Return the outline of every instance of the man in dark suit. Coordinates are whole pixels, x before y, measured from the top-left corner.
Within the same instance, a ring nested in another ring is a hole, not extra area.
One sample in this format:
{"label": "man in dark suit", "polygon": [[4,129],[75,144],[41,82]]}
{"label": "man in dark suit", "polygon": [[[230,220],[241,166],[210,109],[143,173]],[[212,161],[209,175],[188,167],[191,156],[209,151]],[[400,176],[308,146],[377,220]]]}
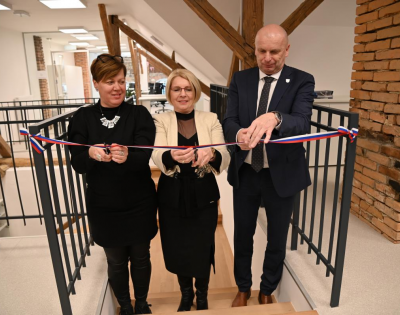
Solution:
{"label": "man in dark suit", "polygon": [[[255,51],[258,67],[249,69],[235,73],[230,84],[227,110],[223,123],[225,137],[228,142],[242,142],[234,150],[228,172],[228,181],[233,186],[234,204],[234,274],[239,291],[231,306],[246,306],[251,293],[252,280],[251,267],[253,248],[253,238],[255,231],[259,207],[263,199],[268,222],[267,242],[258,300],[260,304],[272,303],[271,294],[276,288],[281,278],[286,249],[287,234],[294,204],[294,196],[309,185],[311,181],[305,158],[305,150],[301,143],[291,144],[267,144],[269,140],[308,133],[310,129],[310,121],[312,113],[314,82],[313,75],[285,65],[285,59],[289,53],[288,36],[284,29],[278,25],[271,24],[259,29],[255,39]],[[264,143],[258,141],[263,138]]]}

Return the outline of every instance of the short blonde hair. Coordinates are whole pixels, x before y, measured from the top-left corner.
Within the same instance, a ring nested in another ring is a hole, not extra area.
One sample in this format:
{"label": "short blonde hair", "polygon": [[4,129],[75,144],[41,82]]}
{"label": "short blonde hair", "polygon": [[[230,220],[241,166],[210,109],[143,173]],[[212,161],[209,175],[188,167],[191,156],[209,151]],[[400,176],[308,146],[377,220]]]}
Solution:
{"label": "short blonde hair", "polygon": [[180,77],[184,79],[188,80],[195,94],[194,99],[194,104],[195,102],[196,104],[200,97],[202,92],[200,83],[193,73],[188,70],[184,69],[174,69],[168,77],[167,81],[166,90],[166,97],[169,103],[171,103],[170,92],[171,85],[173,81],[176,77]]}

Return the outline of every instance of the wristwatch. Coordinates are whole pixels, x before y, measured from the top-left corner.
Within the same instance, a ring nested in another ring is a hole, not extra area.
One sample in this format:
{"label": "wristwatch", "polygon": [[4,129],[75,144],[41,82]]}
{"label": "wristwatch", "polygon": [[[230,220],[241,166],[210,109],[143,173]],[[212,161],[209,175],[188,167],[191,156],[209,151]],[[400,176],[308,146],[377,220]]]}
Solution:
{"label": "wristwatch", "polygon": [[277,121],[277,124],[275,128],[280,126],[282,122],[282,117],[281,113],[277,111],[273,111],[272,114],[273,112]]}

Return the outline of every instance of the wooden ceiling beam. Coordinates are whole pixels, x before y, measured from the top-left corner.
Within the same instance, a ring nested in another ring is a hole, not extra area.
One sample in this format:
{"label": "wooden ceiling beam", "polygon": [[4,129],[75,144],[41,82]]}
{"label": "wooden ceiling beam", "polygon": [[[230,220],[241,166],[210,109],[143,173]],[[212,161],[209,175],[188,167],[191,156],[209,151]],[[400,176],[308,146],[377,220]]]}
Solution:
{"label": "wooden ceiling beam", "polygon": [[115,55],[113,47],[113,42],[107,17],[107,14],[106,9],[104,4],[98,4],[99,11],[104,33],[105,35],[107,46],[110,54]]}
{"label": "wooden ceiling beam", "polygon": [[[170,57],[168,56],[143,37],[128,26],[124,24],[121,20],[117,19],[113,19],[113,23],[117,25],[121,31],[127,35],[130,38],[142,46],[146,50],[148,51],[154,56],[166,65],[172,69],[176,69],[181,68],[186,69],[182,65],[176,62]],[[199,80],[200,84],[202,88],[202,92],[209,96],[210,96],[210,88],[201,81]]]}
{"label": "wooden ceiling beam", "polygon": [[[232,57],[230,69],[228,76],[227,85],[229,88],[230,83],[234,73],[240,70],[239,67],[239,58],[233,52]],[[240,31],[240,21],[239,21],[237,30]]]}
{"label": "wooden ceiling beam", "polygon": [[147,52],[139,48],[138,49],[139,54],[145,57],[146,57],[150,64],[151,64],[158,69],[164,74],[167,76],[172,72],[172,70],[159,61],[157,60]]}
{"label": "wooden ceiling beam", "polygon": [[254,52],[254,46],[248,44],[245,40],[226,20],[207,0],[183,0],[208,26],[236,55],[251,67],[255,65],[255,60],[253,56]]}
{"label": "wooden ceiling beam", "polygon": [[307,17],[309,15],[325,0],[305,0],[281,25],[286,31],[289,36]]}
{"label": "wooden ceiling beam", "polygon": [[[247,44],[253,47],[253,53],[252,57],[253,57],[255,61],[254,49],[255,45],[255,37],[259,29],[263,28],[264,22],[264,0],[242,0],[242,35]],[[250,68],[248,64],[244,63],[243,65],[243,69],[247,69]]]}
{"label": "wooden ceiling beam", "polygon": [[141,86],[139,70],[139,63],[137,51],[135,47],[133,46],[133,42],[128,36],[128,40],[129,48],[131,53],[131,57],[134,75],[135,81],[135,91],[136,105],[138,105],[139,99],[141,96]]}
{"label": "wooden ceiling beam", "polygon": [[116,15],[109,15],[110,35],[111,33],[112,41],[113,51],[112,55],[121,55],[120,37],[119,34],[119,27],[115,24],[113,22],[114,19],[118,19],[118,16]]}

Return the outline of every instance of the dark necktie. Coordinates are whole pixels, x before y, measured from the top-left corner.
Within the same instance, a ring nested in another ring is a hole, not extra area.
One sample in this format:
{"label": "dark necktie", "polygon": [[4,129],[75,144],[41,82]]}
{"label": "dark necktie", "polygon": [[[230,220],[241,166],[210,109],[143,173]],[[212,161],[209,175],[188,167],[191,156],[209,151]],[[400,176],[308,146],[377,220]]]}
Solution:
{"label": "dark necktie", "polygon": [[[269,76],[265,77],[264,78],[264,82],[265,81],[261,95],[257,112],[257,118],[261,115],[265,114],[268,106],[269,92],[270,92],[271,84],[274,80],[274,78]],[[252,150],[252,154],[251,165],[253,169],[257,172],[258,172],[263,168],[264,162],[263,149],[264,143],[258,143]]]}

